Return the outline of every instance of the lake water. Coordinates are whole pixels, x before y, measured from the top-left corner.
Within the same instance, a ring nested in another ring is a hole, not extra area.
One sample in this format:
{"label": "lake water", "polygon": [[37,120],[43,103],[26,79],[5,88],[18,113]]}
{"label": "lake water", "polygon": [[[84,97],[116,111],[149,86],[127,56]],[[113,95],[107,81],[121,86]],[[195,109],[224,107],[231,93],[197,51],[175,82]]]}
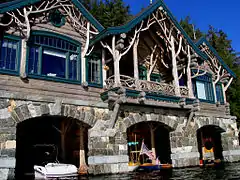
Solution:
{"label": "lake water", "polygon": [[240,163],[232,163],[230,164],[226,164],[224,169],[205,168],[195,167],[191,168],[175,169],[171,170],[171,171],[167,170],[156,172],[147,173],[139,172],[130,173],[124,174],[126,173],[111,175],[107,175],[88,177],[82,177],[78,179],[89,180],[142,180],[152,180],[150,179],[157,180],[209,180],[240,180]]}

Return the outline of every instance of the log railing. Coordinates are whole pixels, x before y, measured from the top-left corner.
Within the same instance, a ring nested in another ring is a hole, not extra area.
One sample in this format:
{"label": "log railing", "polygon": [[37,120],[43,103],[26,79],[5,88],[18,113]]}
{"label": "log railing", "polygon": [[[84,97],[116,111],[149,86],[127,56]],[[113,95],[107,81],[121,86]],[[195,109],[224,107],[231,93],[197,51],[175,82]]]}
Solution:
{"label": "log railing", "polygon": [[[120,84],[115,84],[114,77],[114,76],[109,77],[106,81],[106,89],[110,89],[116,87],[126,87],[132,89],[148,92],[153,92],[161,94],[170,95],[175,95],[174,88],[174,86],[170,84],[165,83],[157,82],[142,80],[136,80],[135,78],[123,75],[120,75]],[[180,88],[181,96],[186,97],[188,97],[188,88],[184,86],[180,86]]]}

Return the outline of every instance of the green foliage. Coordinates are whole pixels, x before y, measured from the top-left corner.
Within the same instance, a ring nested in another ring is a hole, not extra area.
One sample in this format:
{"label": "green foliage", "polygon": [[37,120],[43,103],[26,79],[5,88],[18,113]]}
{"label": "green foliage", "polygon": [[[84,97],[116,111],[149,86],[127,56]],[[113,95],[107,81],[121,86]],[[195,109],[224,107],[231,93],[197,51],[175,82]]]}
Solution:
{"label": "green foliage", "polygon": [[[191,23],[191,19],[188,15],[185,19],[181,19],[180,22],[180,24],[186,32],[190,37],[190,38],[194,40],[197,39],[198,39],[204,35],[200,30],[200,29],[195,27],[195,25]],[[195,33],[195,38],[194,35],[194,31]]]}
{"label": "green foliage", "polygon": [[130,18],[130,8],[124,4],[123,0],[83,0],[83,3],[85,6],[96,19],[105,27],[109,27],[118,26],[123,24],[127,22]]}

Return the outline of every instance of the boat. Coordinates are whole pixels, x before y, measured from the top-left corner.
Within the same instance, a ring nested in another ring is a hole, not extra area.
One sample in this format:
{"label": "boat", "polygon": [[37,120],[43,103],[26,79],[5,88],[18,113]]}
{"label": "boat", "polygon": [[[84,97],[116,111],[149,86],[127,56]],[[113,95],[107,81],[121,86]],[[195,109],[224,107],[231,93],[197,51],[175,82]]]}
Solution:
{"label": "boat", "polygon": [[[141,163],[143,164],[138,163],[141,164],[137,167],[136,171],[145,171],[149,172],[150,171],[154,171],[162,169],[171,169],[172,167],[172,165],[170,164],[163,164],[159,161],[158,157],[156,158],[155,152],[154,154],[151,150],[150,151],[144,143],[144,139],[142,142],[141,149],[141,150],[137,152],[139,152],[139,156],[144,154],[147,155],[148,159],[146,163]],[[138,160],[140,159],[139,157]],[[144,157],[143,158],[144,160]]]}
{"label": "boat", "polygon": [[54,145],[46,144],[43,144],[39,145],[35,145],[35,148],[37,148],[37,151],[40,152],[44,152],[43,159],[42,157],[42,162],[36,162],[38,163],[34,165],[34,169],[35,179],[40,179],[59,178],[74,177],[78,176],[78,170],[76,166],[71,164],[69,164],[59,163],[57,159],[57,147]]}

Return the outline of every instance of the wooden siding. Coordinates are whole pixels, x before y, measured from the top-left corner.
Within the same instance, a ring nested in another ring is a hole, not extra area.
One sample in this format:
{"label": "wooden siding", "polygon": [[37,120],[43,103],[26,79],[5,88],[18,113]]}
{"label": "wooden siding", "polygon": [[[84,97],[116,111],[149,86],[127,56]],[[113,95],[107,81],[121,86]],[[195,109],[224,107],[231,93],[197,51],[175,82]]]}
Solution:
{"label": "wooden siding", "polygon": [[93,102],[103,102],[100,98],[100,94],[103,90],[102,89],[90,87],[86,90],[80,85],[79,85],[64,83],[49,81],[43,80],[31,79],[30,78],[28,83],[23,82],[20,78],[16,76],[4,75],[0,75],[0,94],[7,93],[13,94],[17,94],[17,97],[24,100],[26,97],[37,96],[41,99],[48,99],[51,101],[56,98],[77,100]]}

